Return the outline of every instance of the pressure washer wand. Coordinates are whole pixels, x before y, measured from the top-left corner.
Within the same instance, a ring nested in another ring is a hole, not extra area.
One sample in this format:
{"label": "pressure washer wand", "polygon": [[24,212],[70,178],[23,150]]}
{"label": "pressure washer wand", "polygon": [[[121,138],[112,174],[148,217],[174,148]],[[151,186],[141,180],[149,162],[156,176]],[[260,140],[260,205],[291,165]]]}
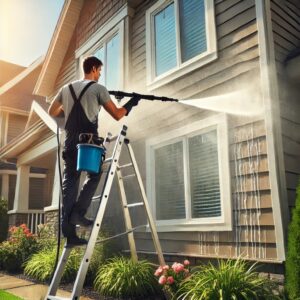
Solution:
{"label": "pressure washer wand", "polygon": [[109,94],[115,96],[116,99],[119,100],[123,99],[125,97],[134,97],[146,100],[154,101],[155,100],[164,101],[178,102],[179,100],[177,99],[165,97],[160,97],[152,95],[147,95],[135,93],[129,93],[121,91],[109,91]]}

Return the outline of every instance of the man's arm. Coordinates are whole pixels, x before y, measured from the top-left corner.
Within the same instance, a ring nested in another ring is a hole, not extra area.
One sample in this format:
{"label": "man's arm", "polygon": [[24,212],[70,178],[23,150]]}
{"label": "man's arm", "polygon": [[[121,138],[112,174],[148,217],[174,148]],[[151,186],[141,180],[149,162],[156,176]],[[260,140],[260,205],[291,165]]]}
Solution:
{"label": "man's arm", "polygon": [[48,109],[49,116],[50,114],[52,117],[56,117],[60,116],[64,113],[63,106],[61,103],[54,99],[51,103]]}
{"label": "man's arm", "polygon": [[103,105],[105,109],[114,119],[118,121],[119,120],[126,115],[127,111],[124,107],[119,108],[117,107],[116,106],[112,100],[110,100]]}

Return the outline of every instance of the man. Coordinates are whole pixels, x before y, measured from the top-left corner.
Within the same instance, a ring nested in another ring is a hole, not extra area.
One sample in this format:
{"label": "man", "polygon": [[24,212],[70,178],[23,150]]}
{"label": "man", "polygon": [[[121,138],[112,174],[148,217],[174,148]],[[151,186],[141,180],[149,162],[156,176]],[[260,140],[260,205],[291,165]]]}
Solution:
{"label": "man", "polygon": [[76,147],[79,142],[79,135],[82,133],[90,133],[98,137],[98,113],[102,106],[115,120],[119,120],[123,117],[128,115],[133,106],[137,105],[140,99],[136,98],[131,98],[123,107],[118,108],[110,98],[110,96],[106,88],[98,83],[101,72],[102,62],[94,56],[89,56],[83,62],[84,79],[75,81],[70,84],[63,87],[56,96],[49,107],[48,112],[51,116],[56,117],[64,115],[66,136],[64,144],[64,150],[62,154],[64,162],[64,169],[62,193],[63,197],[62,222],[62,233],[67,239],[67,246],[81,245],[87,243],[87,241],[76,236],[76,225],[89,226],[93,223],[84,217],[90,204],[100,179],[101,174],[88,173],[86,180],[77,198],[80,174],[76,169],[77,159],[77,149]]}

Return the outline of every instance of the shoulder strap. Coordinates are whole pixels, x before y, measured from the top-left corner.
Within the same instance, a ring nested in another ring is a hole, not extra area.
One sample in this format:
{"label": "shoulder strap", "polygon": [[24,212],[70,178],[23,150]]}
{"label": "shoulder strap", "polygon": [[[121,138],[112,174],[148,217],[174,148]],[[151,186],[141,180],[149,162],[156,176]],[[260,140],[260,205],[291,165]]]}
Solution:
{"label": "shoulder strap", "polygon": [[72,84],[69,84],[69,88],[73,99],[75,103],[78,102],[80,102],[82,97],[87,90],[92,84],[97,83],[94,81],[90,81],[83,89],[80,94],[78,98],[77,98],[73,87]]}

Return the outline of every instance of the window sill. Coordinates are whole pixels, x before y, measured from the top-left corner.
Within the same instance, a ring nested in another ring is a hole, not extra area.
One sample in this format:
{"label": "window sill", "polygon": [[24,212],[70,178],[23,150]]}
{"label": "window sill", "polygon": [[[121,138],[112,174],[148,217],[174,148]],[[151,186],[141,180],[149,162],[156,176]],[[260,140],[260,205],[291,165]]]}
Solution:
{"label": "window sill", "polygon": [[[219,222],[207,222],[203,223],[191,222],[180,223],[176,222],[168,222],[168,224],[161,224],[161,222],[157,221],[156,224],[156,228],[157,232],[195,232],[216,231],[232,231],[232,224],[228,223],[223,223],[225,222],[220,220]],[[148,224],[146,231],[150,231],[150,228]]]}
{"label": "window sill", "polygon": [[175,80],[203,66],[217,59],[218,57],[217,53],[215,50],[214,52],[208,53],[204,53],[200,58],[198,57],[181,65],[181,66],[171,70],[157,77],[153,80],[152,81],[150,77],[148,80],[147,87],[150,91],[154,90]]}

